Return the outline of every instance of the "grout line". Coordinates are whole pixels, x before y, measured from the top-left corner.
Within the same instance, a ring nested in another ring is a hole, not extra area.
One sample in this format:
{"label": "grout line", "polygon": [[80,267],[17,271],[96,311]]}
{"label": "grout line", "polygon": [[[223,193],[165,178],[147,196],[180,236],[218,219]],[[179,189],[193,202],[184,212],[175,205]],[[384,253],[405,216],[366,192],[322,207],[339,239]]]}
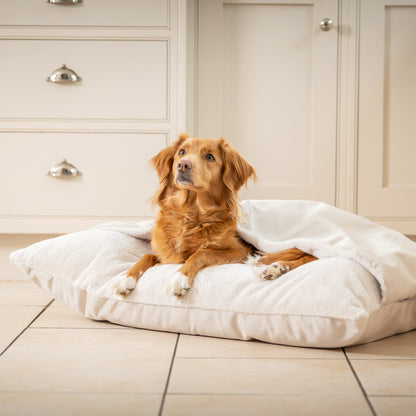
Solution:
{"label": "grout line", "polygon": [[17,389],[13,390],[4,390],[0,390],[0,394],[14,394],[16,393],[24,395],[32,394],[41,396],[42,395],[69,396],[67,395],[93,396],[130,396],[134,397],[139,396],[153,396],[156,398],[160,396],[160,393],[154,392],[143,392],[109,391],[79,391],[75,390],[63,391],[55,390],[57,391],[43,390],[21,390]]}
{"label": "grout line", "polygon": [[377,414],[369,398],[367,393],[356,372],[344,348],[342,348],[345,358],[362,392],[371,412],[373,416],[377,416]]}
{"label": "grout line", "polygon": [[[248,396],[271,397],[279,397],[283,398],[288,397],[297,397],[301,398],[316,397],[314,398],[322,397],[324,398],[329,397],[333,398],[335,397],[346,398],[350,397],[352,398],[361,397],[356,394],[347,394],[341,393],[337,394],[331,393],[332,394],[318,393],[281,393],[271,392],[265,393],[240,391],[234,392],[189,392],[183,391],[185,392],[179,392],[169,393],[169,396]],[[399,397],[416,397],[414,396],[396,396]],[[384,396],[387,397],[397,397],[395,396]]]}
{"label": "grout line", "polygon": [[177,356],[176,358],[180,359],[191,360],[201,360],[199,359],[208,360],[305,360],[318,361],[316,360],[323,361],[342,361],[344,357],[336,358],[309,357],[305,357],[299,356],[300,357],[271,356],[249,356],[231,356],[230,357],[226,356]]}
{"label": "grout line", "polygon": [[[55,326],[37,326],[30,329],[37,330],[42,329],[42,330],[46,329],[61,330],[105,330],[124,331],[133,330],[137,328],[132,327],[130,328],[126,327],[114,328],[105,326],[101,327],[89,327],[83,326],[85,327],[77,326],[59,326],[61,327]],[[90,318],[86,318],[84,319],[88,319]],[[140,329],[142,328],[138,328],[136,329]]]}
{"label": "grout line", "polygon": [[380,358],[376,357],[378,358],[352,358],[351,361],[371,361],[375,362],[384,361],[416,361],[416,358],[414,357],[396,357],[384,358]]}
{"label": "grout line", "polygon": [[371,394],[370,397],[374,397],[395,398],[416,398],[416,396],[413,394],[401,394],[393,393],[391,394]]}
{"label": "grout line", "polygon": [[176,353],[180,336],[180,334],[178,333],[172,356],[172,358],[169,370],[165,387],[163,394],[159,411],[158,416],[161,416],[163,411],[165,401],[168,389],[172,371],[173,366],[176,355]]}
{"label": "grout line", "polygon": [[9,349],[24,332],[41,316],[49,307],[55,300],[56,299],[52,299],[29,323],[10,343],[4,350],[0,352],[0,357]]}

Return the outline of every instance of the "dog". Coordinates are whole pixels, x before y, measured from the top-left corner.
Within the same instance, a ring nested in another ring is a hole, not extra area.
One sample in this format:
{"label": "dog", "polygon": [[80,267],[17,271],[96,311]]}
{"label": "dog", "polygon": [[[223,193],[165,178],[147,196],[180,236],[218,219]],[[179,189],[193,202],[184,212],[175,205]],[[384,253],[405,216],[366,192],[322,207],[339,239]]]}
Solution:
{"label": "dog", "polygon": [[251,179],[256,180],[256,174],[252,166],[237,153],[223,137],[218,140],[197,138],[182,134],[175,142],[152,158],[151,162],[159,177],[159,186],[153,198],[153,205],[159,207],[152,232],[151,247],[154,254],[146,254],[117,281],[113,288],[114,293],[122,297],[128,296],[135,288],[139,279],[148,268],[162,264],[182,264],[179,270],[169,279],[166,289],[167,293],[179,297],[184,296],[191,287],[195,277],[200,270],[207,267],[224,264],[249,262],[258,277],[268,280],[273,280],[285,273],[317,258],[296,248],[272,254],[261,253],[237,236],[236,228],[240,213],[237,196],[239,189]]}

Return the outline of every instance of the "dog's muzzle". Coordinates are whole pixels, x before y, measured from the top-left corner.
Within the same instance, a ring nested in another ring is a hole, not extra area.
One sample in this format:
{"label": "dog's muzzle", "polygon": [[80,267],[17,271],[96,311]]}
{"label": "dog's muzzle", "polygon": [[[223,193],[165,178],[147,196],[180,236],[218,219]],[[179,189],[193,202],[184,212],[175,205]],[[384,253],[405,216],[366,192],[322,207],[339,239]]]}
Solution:
{"label": "dog's muzzle", "polygon": [[191,171],[193,167],[192,162],[188,160],[183,159],[178,162],[177,167],[176,179],[176,183],[181,184],[192,184],[191,173]]}

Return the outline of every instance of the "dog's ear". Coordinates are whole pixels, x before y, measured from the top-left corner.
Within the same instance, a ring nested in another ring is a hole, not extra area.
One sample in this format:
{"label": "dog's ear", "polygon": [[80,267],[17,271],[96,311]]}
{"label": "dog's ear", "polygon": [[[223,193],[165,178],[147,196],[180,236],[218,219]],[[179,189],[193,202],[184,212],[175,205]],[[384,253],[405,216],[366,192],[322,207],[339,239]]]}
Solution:
{"label": "dog's ear", "polygon": [[171,187],[172,185],[171,179],[172,175],[172,168],[173,162],[175,155],[179,148],[182,144],[189,136],[186,134],[181,134],[178,138],[172,145],[167,147],[161,151],[155,156],[151,160],[151,162],[158,175],[159,179],[159,186],[156,192],[153,197],[152,201],[152,205],[155,206],[159,204],[165,197],[166,192],[170,185]]}
{"label": "dog's ear", "polygon": [[176,153],[181,144],[189,137],[186,133],[180,135],[176,141],[171,145],[165,148],[152,158],[151,162],[158,175],[160,182],[161,183],[167,180],[171,173],[173,160]]}
{"label": "dog's ear", "polygon": [[223,181],[227,188],[236,193],[243,185],[247,184],[247,182],[251,177],[254,181],[256,178],[256,174],[252,166],[242,157],[221,137],[219,141],[224,163],[223,174]]}

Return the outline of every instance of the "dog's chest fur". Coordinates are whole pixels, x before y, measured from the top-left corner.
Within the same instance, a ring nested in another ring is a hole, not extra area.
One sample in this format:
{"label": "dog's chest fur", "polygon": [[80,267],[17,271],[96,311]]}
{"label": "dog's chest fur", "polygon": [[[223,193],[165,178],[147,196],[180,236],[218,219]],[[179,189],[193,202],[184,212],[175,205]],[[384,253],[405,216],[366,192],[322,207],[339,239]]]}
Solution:
{"label": "dog's chest fur", "polygon": [[235,228],[235,223],[226,212],[202,212],[194,207],[188,208],[183,206],[181,212],[169,209],[164,209],[159,212],[156,219],[156,226],[154,229],[152,239],[152,248],[165,263],[182,263],[200,249],[218,249],[223,248],[229,238],[234,238]]}

